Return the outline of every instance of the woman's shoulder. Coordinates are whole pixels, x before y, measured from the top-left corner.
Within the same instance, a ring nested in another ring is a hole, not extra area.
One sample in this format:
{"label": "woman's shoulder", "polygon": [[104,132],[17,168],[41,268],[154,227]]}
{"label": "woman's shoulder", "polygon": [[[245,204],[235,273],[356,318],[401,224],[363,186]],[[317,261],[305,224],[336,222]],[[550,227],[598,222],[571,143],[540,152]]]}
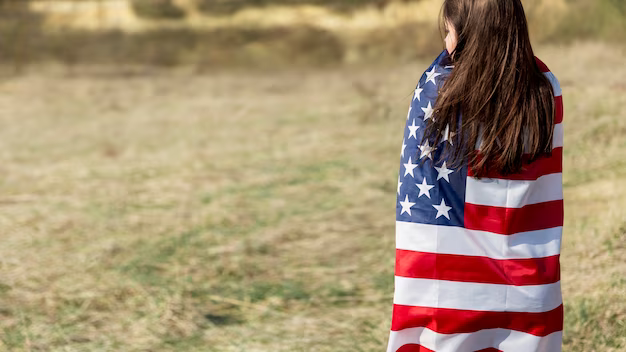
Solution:
{"label": "woman's shoulder", "polygon": [[553,87],[555,97],[563,95],[562,94],[562,92],[559,81],[555,75],[549,68],[545,63],[536,56],[535,55],[535,60],[540,70],[550,81]]}
{"label": "woman's shoulder", "polygon": [[558,80],[554,74],[542,60],[535,56],[536,63],[541,71],[549,80],[552,86],[554,94],[555,108],[555,113],[554,120],[555,128],[553,140],[553,147],[562,147],[563,145],[564,132],[562,122],[563,122],[564,114],[562,91]]}
{"label": "woman's shoulder", "polygon": [[541,71],[545,73],[546,72],[550,72],[550,70],[546,64],[536,56],[534,56],[536,62]]}
{"label": "woman's shoulder", "polygon": [[445,48],[428,66],[426,70],[424,70],[417,84],[416,89],[426,86],[429,81],[433,82],[435,87],[439,87],[451,71],[454,66],[453,65],[450,59],[450,55]]}

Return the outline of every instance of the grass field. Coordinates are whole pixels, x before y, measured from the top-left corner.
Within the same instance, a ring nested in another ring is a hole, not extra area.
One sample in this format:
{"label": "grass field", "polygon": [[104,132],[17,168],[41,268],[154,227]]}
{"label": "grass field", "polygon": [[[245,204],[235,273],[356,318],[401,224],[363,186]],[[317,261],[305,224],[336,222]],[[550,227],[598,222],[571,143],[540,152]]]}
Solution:
{"label": "grass field", "polygon": [[[429,61],[399,66],[265,72],[240,70],[198,76],[183,68],[125,74],[79,70],[71,75],[49,68],[2,80],[0,94],[0,351],[383,351],[386,345],[392,309],[396,186],[402,130],[413,87]],[[565,110],[565,228],[561,262],[566,318],[564,351],[626,351],[626,89],[626,49],[594,43],[577,43],[570,47],[538,47],[537,54],[555,73],[563,86]]]}

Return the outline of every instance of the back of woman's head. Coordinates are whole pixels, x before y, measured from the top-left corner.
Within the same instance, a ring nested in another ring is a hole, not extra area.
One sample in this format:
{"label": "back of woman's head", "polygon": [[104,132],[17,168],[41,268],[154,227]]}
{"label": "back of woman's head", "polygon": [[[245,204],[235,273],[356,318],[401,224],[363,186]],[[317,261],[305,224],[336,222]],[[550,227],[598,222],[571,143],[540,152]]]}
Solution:
{"label": "back of woman's head", "polygon": [[[468,159],[476,177],[481,177],[488,169],[504,175],[521,171],[523,154],[527,154],[525,160],[529,162],[551,151],[554,119],[554,106],[552,85],[538,67],[530,42],[525,14],[520,0],[445,0],[442,10],[443,20],[456,31],[456,47],[450,54],[454,67],[441,89],[435,104],[435,119],[427,127],[423,138],[431,138],[438,145],[442,132],[449,124],[450,131],[455,133],[457,141],[451,155],[454,165]],[[460,112],[462,116],[462,124],[457,124]],[[480,153],[474,151],[479,147]]]}

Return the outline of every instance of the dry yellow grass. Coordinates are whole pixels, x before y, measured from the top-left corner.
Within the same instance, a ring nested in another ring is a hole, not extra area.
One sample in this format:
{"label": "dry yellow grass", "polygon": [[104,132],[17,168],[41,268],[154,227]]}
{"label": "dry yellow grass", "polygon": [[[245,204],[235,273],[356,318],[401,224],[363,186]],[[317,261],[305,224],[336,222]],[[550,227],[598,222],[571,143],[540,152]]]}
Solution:
{"label": "dry yellow grass", "polygon": [[[123,76],[101,72],[69,76],[54,70],[34,72],[0,82],[0,334],[0,350],[15,351],[383,351],[386,343],[392,308],[396,185],[402,131],[412,89],[429,62],[417,62],[399,67],[266,72],[236,71],[199,76],[182,69]],[[562,260],[562,277],[566,310],[565,351],[624,351],[626,347],[626,147],[626,58],[624,49],[583,42],[572,47],[541,47],[537,52],[562,82],[565,107],[565,181],[566,219]]]}

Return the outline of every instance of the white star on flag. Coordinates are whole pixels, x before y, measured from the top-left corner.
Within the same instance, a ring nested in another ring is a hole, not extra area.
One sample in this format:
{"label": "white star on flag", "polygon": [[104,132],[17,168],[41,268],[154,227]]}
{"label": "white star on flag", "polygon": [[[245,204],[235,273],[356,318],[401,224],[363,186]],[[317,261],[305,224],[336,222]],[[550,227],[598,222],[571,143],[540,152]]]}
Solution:
{"label": "white star on flag", "polygon": [[417,139],[416,132],[418,128],[419,130],[419,126],[416,126],[415,123],[415,119],[414,119],[411,126],[408,126],[408,127],[410,131],[409,140],[412,136],[413,137]]}
{"label": "white star on flag", "polygon": [[[425,108],[421,108],[424,112],[425,113],[424,117],[424,121],[429,120],[427,119],[432,118],[433,112],[434,111],[431,105],[431,103],[429,100],[427,107]],[[435,121],[434,119],[433,117],[433,121]]]}
{"label": "white star on flag", "polygon": [[407,120],[408,122],[411,113],[412,107],[413,106],[410,106],[408,112],[407,116]]}
{"label": "white star on flag", "polygon": [[400,180],[400,176],[398,174],[398,179],[397,192],[399,196],[401,188],[402,182]]}
{"label": "white star on flag", "polygon": [[437,180],[443,178],[449,183],[450,183],[449,178],[449,174],[450,174],[455,171],[452,169],[448,169],[446,166],[446,162],[444,161],[441,167],[434,167],[437,171],[438,173]]}
{"label": "white star on flag", "polygon": [[445,129],[442,132],[442,136],[443,138],[440,143],[443,142],[447,141],[451,144],[449,145],[453,145],[452,139],[453,137],[456,133],[452,132],[452,134],[449,129],[449,124],[447,124]]}
{"label": "white star on flag", "polygon": [[418,87],[415,89],[414,98],[413,96],[413,101],[417,98],[418,101],[422,101],[420,99],[421,92],[423,91],[422,87],[421,89],[418,83]]}
{"label": "white star on flag", "polygon": [[400,203],[402,207],[401,214],[402,214],[405,212],[407,212],[410,217],[411,213],[411,207],[417,203],[415,203],[409,202],[408,198],[408,194],[407,194],[404,201],[400,201]]}
{"label": "white star on flag", "polygon": [[405,167],[405,172],[404,176],[407,176],[405,175],[409,174],[413,177],[414,177],[413,170],[419,165],[417,164],[413,164],[411,158],[409,156],[408,163],[403,164]]}
{"label": "white star on flag", "polygon": [[420,191],[418,197],[418,198],[422,196],[422,195],[426,195],[430,200],[430,192],[429,194],[430,189],[434,188],[434,185],[428,185],[426,179],[426,177],[425,176],[421,184],[416,184]]}
{"label": "white star on flag", "polygon": [[419,148],[421,151],[420,160],[426,156],[432,160],[432,152],[434,148],[430,146],[427,140],[426,140],[423,145],[420,145]]}
{"label": "white star on flag", "polygon": [[443,215],[444,216],[449,220],[450,220],[449,213],[448,213],[452,208],[446,205],[444,200],[443,197],[440,205],[431,205],[437,210],[436,219],[441,216]]}
{"label": "white star on flag", "polygon": [[404,152],[407,146],[405,143],[405,142],[404,138],[403,141],[401,151],[401,157],[404,157]]}
{"label": "white star on flag", "polygon": [[428,71],[426,72],[427,76],[425,83],[426,84],[430,81],[434,82],[432,83],[436,85],[437,85],[436,82],[435,78],[440,75],[442,74],[440,73],[436,73],[435,70],[435,66],[433,66],[431,71]]}

